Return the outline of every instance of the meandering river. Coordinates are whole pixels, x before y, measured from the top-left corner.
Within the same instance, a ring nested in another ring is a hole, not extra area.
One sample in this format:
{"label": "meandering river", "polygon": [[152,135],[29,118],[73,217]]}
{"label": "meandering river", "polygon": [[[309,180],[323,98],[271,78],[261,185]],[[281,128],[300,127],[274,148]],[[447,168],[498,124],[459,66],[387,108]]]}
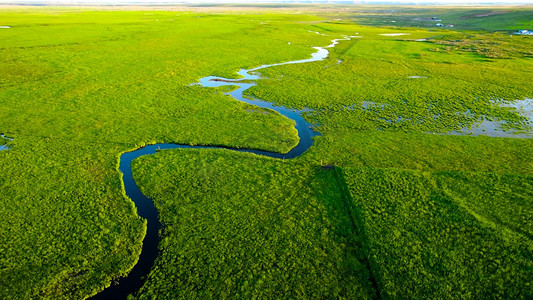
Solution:
{"label": "meandering river", "polygon": [[[299,143],[286,154],[250,149],[239,149],[217,146],[196,146],[176,144],[158,144],[146,146],[130,152],[123,153],[120,157],[120,164],[119,169],[123,176],[123,181],[126,194],[136,205],[139,216],[147,220],[147,230],[138,262],[127,276],[122,278],[100,293],[92,297],[92,299],[126,299],[128,295],[135,293],[142,287],[159,253],[159,231],[162,227],[158,217],[158,212],[152,200],[141,193],[133,178],[131,167],[131,162],[141,156],[155,154],[158,150],[183,148],[192,149],[226,149],[239,152],[248,152],[275,158],[294,158],[299,156],[309,149],[313,143],[312,137],[317,134],[312,130],[313,126],[302,117],[302,113],[309,111],[309,109],[297,110],[291,109],[281,106],[275,106],[270,102],[254,98],[250,99],[243,96],[244,91],[255,85],[257,80],[261,79],[258,70],[282,65],[307,63],[327,59],[329,52],[327,48],[335,47],[339,41],[356,38],[360,36],[352,36],[334,40],[327,47],[313,47],[317,51],[312,54],[311,58],[261,66],[251,69],[242,69],[237,73],[243,78],[231,79],[213,76],[208,76],[200,79],[197,85],[204,87],[236,86],[237,88],[227,94],[238,100],[264,108],[271,109],[296,122],[295,127],[298,133]],[[532,119],[532,100],[527,98],[521,102],[507,105],[522,105],[514,108],[525,113],[527,118]],[[512,132],[504,132],[497,136],[504,136],[523,137]],[[5,145],[0,145],[0,150],[6,150],[10,148]],[[13,139],[0,134],[0,138]],[[525,137],[529,137],[529,133],[524,133]],[[482,134],[487,134],[485,129]],[[410,76],[416,78],[420,76]]]}
{"label": "meandering river", "polygon": [[142,250],[137,263],[128,275],[92,298],[95,299],[125,299],[129,294],[133,294],[140,289],[149,273],[158,255],[159,231],[162,227],[158,217],[158,212],[152,200],[141,193],[133,178],[131,167],[131,162],[140,156],[154,154],[159,150],[183,148],[192,149],[226,149],[241,152],[248,152],[275,158],[294,158],[299,156],[312,146],[313,142],[312,137],[317,134],[313,131],[312,126],[301,115],[310,109],[295,110],[280,106],[275,106],[270,102],[255,98],[251,99],[243,97],[243,92],[256,84],[254,81],[261,79],[258,70],[282,65],[307,63],[327,59],[329,52],[327,48],[333,47],[343,40],[350,40],[351,36],[333,40],[331,44],[325,47],[314,47],[316,51],[311,58],[267,65],[263,65],[252,69],[242,69],[237,73],[243,78],[237,79],[231,79],[213,76],[202,77],[197,84],[204,87],[237,86],[238,88],[228,93],[237,100],[261,107],[271,109],[296,122],[295,128],[298,132],[299,141],[298,145],[285,154],[251,149],[237,149],[224,147],[206,146],[196,146],[176,144],[160,144],[150,145],[121,155],[119,169],[122,174],[126,194],[136,205],[139,216],[147,220],[147,231],[143,243]]}
{"label": "meandering river", "polygon": [[[5,136],[4,134],[0,134],[0,138],[7,139],[8,141],[12,141],[14,139]],[[9,149],[9,147],[5,145],[0,145],[0,152],[1,150],[5,150]]]}

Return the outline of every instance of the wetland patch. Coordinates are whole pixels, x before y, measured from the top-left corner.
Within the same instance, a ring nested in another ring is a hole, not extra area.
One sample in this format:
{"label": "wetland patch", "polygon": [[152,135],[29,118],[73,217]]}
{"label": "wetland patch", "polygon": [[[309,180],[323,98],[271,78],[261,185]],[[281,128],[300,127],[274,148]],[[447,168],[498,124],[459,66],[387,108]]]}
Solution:
{"label": "wetland patch", "polygon": [[117,284],[111,286],[93,297],[93,299],[125,298],[129,295],[135,293],[143,284],[159,254],[159,232],[162,227],[157,209],[153,201],[142,193],[134,180],[131,167],[132,161],[140,156],[155,154],[158,150],[171,149],[224,149],[241,152],[247,152],[274,158],[287,159],[298,157],[311,147],[313,143],[312,137],[317,134],[313,129],[313,125],[305,120],[302,115],[311,110],[306,108],[297,110],[281,106],[276,106],[271,102],[255,98],[245,98],[243,92],[256,84],[254,80],[262,79],[256,71],[267,68],[284,65],[305,63],[323,60],[328,57],[329,51],[325,48],[332,48],[341,41],[350,40],[349,36],[344,38],[332,40],[331,44],[325,47],[313,47],[316,51],[311,58],[261,66],[251,69],[242,69],[236,73],[243,77],[239,79],[232,79],[214,76],[209,76],[199,79],[198,85],[204,87],[216,87],[229,86],[237,88],[226,94],[237,100],[279,113],[295,122],[295,127],[298,133],[299,143],[286,154],[252,149],[240,149],[218,146],[187,145],[162,143],[146,146],[130,152],[123,153],[120,157],[120,171],[123,175],[123,182],[126,195],[135,203],[139,216],[147,220],[147,229],[141,253],[138,262],[127,276],[120,279]]}

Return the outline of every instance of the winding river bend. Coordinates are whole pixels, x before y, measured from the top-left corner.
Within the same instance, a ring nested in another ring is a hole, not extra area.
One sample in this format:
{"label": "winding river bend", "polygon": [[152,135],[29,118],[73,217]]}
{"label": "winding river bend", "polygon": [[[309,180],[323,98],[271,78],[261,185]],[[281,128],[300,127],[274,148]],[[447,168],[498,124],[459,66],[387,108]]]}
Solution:
{"label": "winding river bend", "polygon": [[[0,138],[7,139],[5,140],[11,141],[14,139],[7,137],[3,134],[0,134]],[[9,147],[5,145],[0,145],[0,152],[1,150],[5,150],[9,149]]]}
{"label": "winding river bend", "polygon": [[214,76],[202,77],[197,84],[204,87],[238,86],[238,88],[228,93],[237,100],[261,107],[271,109],[296,122],[295,128],[298,132],[299,143],[286,154],[250,149],[240,149],[212,146],[196,146],[176,144],[156,144],[147,146],[121,155],[119,169],[122,174],[126,194],[136,205],[139,216],[147,220],[147,231],[143,243],[142,250],[137,263],[127,277],[121,278],[118,282],[96,295],[91,299],[123,299],[139,290],[143,285],[158,254],[159,232],[162,226],[158,218],[158,212],[152,200],[141,193],[133,178],[131,167],[131,162],[141,156],[155,154],[157,150],[182,148],[191,149],[226,149],[239,152],[247,152],[275,158],[294,158],[299,156],[312,146],[313,142],[312,137],[317,134],[312,130],[312,124],[308,123],[301,115],[310,109],[295,110],[280,106],[275,106],[270,102],[254,98],[250,99],[244,97],[242,92],[257,84],[253,81],[261,79],[257,71],[271,67],[289,64],[299,64],[323,60],[327,58],[329,53],[327,49],[333,47],[343,40],[350,40],[351,36],[333,40],[331,44],[325,47],[314,47],[317,51],[313,53],[311,58],[261,66],[251,69],[242,69],[237,73],[243,78],[237,79],[230,79]]}

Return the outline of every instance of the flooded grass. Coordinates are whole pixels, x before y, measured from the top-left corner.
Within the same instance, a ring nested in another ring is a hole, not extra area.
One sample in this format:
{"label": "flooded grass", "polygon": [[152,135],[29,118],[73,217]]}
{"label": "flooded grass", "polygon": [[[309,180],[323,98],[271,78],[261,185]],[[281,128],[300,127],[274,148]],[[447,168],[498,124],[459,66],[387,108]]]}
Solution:
{"label": "flooded grass", "polygon": [[498,101],[493,104],[501,108],[510,108],[514,114],[515,113],[523,117],[526,121],[523,129],[519,129],[513,126],[504,120],[490,120],[486,119],[480,120],[468,128],[464,128],[458,132],[453,131],[449,134],[460,134],[477,136],[482,135],[493,137],[522,138],[533,138],[532,126],[533,124],[533,100],[526,97],[525,99],[512,102],[504,102]]}

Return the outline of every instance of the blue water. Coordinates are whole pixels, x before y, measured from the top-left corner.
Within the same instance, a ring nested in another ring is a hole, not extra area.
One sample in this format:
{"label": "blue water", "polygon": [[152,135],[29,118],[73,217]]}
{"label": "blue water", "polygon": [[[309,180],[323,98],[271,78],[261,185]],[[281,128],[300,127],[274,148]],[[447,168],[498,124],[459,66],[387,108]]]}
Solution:
{"label": "blue water", "polygon": [[207,87],[234,86],[238,87],[227,94],[236,99],[259,107],[273,110],[290,119],[295,121],[295,127],[298,132],[299,143],[286,154],[250,149],[238,149],[226,147],[210,146],[196,146],[176,144],[160,144],[150,145],[121,155],[119,169],[122,174],[126,194],[136,204],[138,215],[147,220],[147,230],[139,260],[127,277],[122,278],[115,284],[93,297],[93,299],[125,299],[128,295],[137,291],[143,284],[159,253],[158,245],[159,241],[159,231],[162,227],[158,217],[158,212],[152,200],[141,193],[133,178],[131,167],[131,162],[140,156],[154,154],[159,150],[184,148],[189,149],[225,149],[240,152],[247,152],[274,158],[294,158],[299,156],[312,146],[313,142],[312,137],[316,135],[311,124],[306,121],[301,115],[310,109],[296,110],[280,106],[275,106],[270,102],[254,98],[247,98],[243,96],[243,92],[256,84],[255,81],[260,80],[261,76],[257,71],[263,69],[282,65],[308,63],[323,60],[328,57],[329,51],[325,48],[333,48],[340,40],[350,40],[347,38],[333,40],[331,44],[325,47],[314,47],[317,51],[313,53],[311,58],[261,66],[251,69],[242,69],[236,73],[243,78],[236,79],[208,76],[200,79],[197,85]]}
{"label": "blue water", "polygon": [[[523,130],[509,129],[505,130],[503,129],[507,122],[503,120],[480,120],[468,128],[464,128],[460,131],[453,131],[447,134],[456,135],[465,135],[478,136],[483,135],[491,137],[521,138],[528,139],[533,138],[533,133],[531,130],[533,123],[533,99],[527,98],[520,100],[516,100],[512,102],[495,102],[495,105],[502,107],[506,107],[514,111],[527,119],[527,130]],[[471,113],[467,111],[466,114]]]}
{"label": "blue water", "polygon": [[[2,150],[6,150],[10,148],[6,145],[0,145],[0,151]],[[10,141],[14,140],[13,139],[5,136],[4,134],[0,134],[0,137],[6,139]]]}

